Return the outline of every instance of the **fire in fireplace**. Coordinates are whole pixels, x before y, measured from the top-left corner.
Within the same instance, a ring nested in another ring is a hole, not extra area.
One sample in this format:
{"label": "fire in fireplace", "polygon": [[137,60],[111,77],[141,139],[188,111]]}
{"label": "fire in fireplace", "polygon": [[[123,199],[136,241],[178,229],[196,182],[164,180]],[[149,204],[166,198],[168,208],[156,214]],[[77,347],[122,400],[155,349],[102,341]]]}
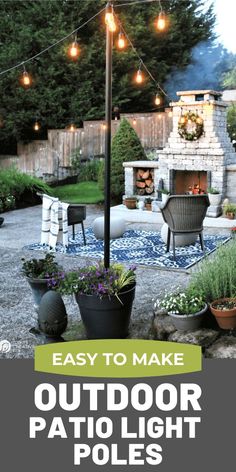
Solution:
{"label": "fire in fireplace", "polygon": [[207,192],[208,182],[208,171],[189,171],[175,170],[171,172],[173,172],[172,182],[171,189],[173,194],[203,194]]}

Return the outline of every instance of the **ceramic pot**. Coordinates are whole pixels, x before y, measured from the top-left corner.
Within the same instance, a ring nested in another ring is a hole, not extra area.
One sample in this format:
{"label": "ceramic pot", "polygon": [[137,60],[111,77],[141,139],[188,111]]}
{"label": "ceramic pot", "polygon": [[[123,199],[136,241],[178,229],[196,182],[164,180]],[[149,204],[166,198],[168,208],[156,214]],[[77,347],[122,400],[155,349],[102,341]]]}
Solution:
{"label": "ceramic pot", "polygon": [[124,201],[127,208],[128,209],[136,209],[137,200],[136,198],[129,197],[125,198],[125,201]]}
{"label": "ceramic pot", "polygon": [[232,329],[236,328],[236,305],[234,308],[228,309],[223,310],[215,307],[216,304],[222,304],[227,301],[235,301],[235,305],[236,303],[236,299],[230,298],[223,298],[213,301],[210,305],[210,309],[212,313],[215,317],[218,324],[220,328],[225,329]]}
{"label": "ceramic pot", "polygon": [[220,205],[221,201],[221,196],[223,195],[219,194],[211,194],[209,193],[208,195],[210,203],[210,205],[216,206]]}
{"label": "ceramic pot", "polygon": [[165,204],[169,196],[170,195],[162,193],[162,203]]}
{"label": "ceramic pot", "polygon": [[105,339],[124,338],[128,336],[128,331],[134,297],[135,295],[135,285],[131,286],[119,294],[119,299],[115,296],[99,298],[97,295],[74,294],[79,307],[82,320],[84,324],[87,336],[90,339]]}
{"label": "ceramic pot", "polygon": [[27,277],[26,278],[31,288],[33,296],[34,302],[34,307],[37,313],[38,313],[40,303],[43,295],[50,290],[48,287],[48,280],[46,279],[39,279]]}
{"label": "ceramic pot", "polygon": [[207,304],[205,304],[204,308],[200,311],[196,313],[192,314],[182,314],[184,315],[176,314],[169,314],[175,327],[178,329],[176,330],[185,331],[193,331],[198,329],[201,327],[205,314],[207,310]]}

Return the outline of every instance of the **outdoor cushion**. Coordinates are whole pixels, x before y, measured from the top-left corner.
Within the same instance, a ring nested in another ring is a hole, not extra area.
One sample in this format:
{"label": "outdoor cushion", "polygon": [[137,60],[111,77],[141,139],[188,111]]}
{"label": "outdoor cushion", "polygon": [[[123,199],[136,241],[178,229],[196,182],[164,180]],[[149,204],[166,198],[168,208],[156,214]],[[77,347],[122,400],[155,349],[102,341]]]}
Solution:
{"label": "outdoor cushion", "polygon": [[[125,231],[125,221],[124,219],[120,217],[112,216],[110,220],[110,237],[111,239],[115,239],[121,237],[122,237]],[[104,239],[104,217],[99,217],[94,220],[93,225],[92,225],[95,236],[98,239]]]}

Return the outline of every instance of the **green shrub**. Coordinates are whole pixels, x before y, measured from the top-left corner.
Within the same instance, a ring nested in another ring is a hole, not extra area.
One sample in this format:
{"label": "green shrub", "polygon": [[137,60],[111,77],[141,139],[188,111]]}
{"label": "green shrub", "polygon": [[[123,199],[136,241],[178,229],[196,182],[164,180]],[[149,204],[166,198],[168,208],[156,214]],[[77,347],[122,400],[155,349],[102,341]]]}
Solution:
{"label": "green shrub", "polygon": [[227,129],[230,137],[232,141],[234,140],[235,142],[236,138],[236,105],[234,104],[230,106],[229,107],[227,113]]}
{"label": "green shrub", "polygon": [[97,183],[100,170],[101,164],[102,166],[102,161],[98,160],[98,158],[80,165],[78,180],[79,182],[92,181],[96,181]]}
{"label": "green shrub", "polygon": [[[111,159],[111,194],[112,198],[116,199],[120,199],[124,193],[124,173],[123,162],[133,161],[140,160],[147,160],[146,155],[142,146],[140,140],[135,131],[130,124],[126,119],[122,119],[121,123],[117,131],[112,140]],[[104,163],[100,170],[99,177],[99,187],[104,191]]]}
{"label": "green shrub", "polygon": [[50,194],[51,190],[49,186],[39,179],[35,177],[32,177],[19,171],[18,169],[13,167],[6,169],[0,169],[0,194],[1,198],[6,198],[9,196],[13,196],[16,200],[20,198],[22,194],[26,191],[30,191],[34,193],[38,192]]}
{"label": "green shrub", "polygon": [[206,260],[199,264],[199,268],[197,272],[193,273],[190,284],[189,289],[194,289],[203,296],[206,301],[211,302],[219,298],[236,296],[236,241],[231,241],[218,249],[212,258],[208,258]]}

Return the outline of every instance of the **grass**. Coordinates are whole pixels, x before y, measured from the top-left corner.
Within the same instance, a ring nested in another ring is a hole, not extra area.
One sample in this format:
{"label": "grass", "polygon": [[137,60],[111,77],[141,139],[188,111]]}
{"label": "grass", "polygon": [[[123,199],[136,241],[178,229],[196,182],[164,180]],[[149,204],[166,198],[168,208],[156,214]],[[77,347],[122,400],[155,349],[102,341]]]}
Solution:
{"label": "grass", "polygon": [[104,201],[104,197],[103,193],[99,190],[97,182],[89,181],[87,182],[80,182],[80,183],[61,186],[55,187],[53,190],[53,195],[58,198],[62,201],[70,203],[93,204],[100,203]]}

